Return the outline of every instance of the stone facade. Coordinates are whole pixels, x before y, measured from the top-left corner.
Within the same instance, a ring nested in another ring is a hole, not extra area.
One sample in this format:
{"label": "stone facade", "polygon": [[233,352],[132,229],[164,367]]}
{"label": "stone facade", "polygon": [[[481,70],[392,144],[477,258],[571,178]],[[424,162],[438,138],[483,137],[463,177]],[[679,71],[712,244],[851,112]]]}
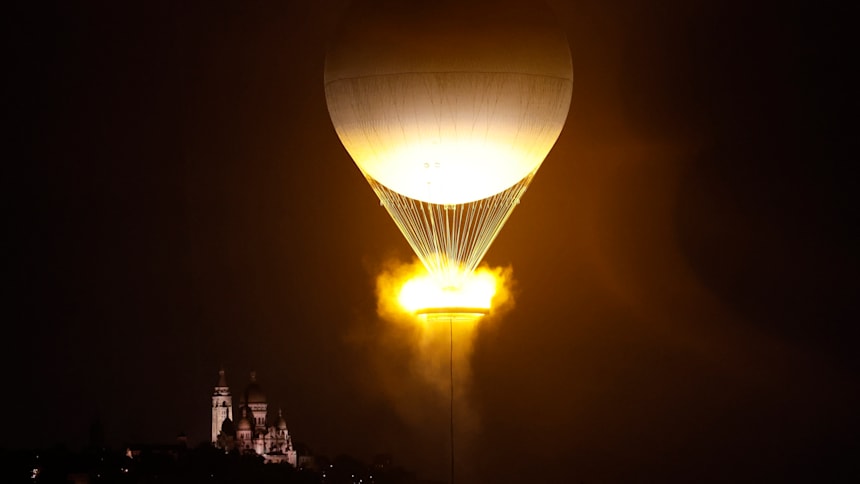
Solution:
{"label": "stone facade", "polygon": [[[269,420],[268,405],[265,395],[256,380],[256,373],[251,371],[250,382],[243,393],[238,407],[234,409],[231,391],[227,384],[224,370],[220,370],[218,383],[215,387],[212,398],[212,444],[226,452],[237,450],[244,453],[255,453],[262,456],[266,462],[276,463],[287,462],[296,467],[297,458],[285,420],[279,409],[277,419]],[[238,414],[239,421],[233,421]]]}

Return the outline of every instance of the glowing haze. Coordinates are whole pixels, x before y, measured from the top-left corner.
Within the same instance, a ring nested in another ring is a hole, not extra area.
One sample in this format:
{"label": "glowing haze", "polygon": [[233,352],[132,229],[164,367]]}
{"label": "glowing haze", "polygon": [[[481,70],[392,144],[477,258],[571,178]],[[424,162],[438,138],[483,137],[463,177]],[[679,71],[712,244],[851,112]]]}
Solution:
{"label": "glowing haze", "polygon": [[[381,319],[380,331],[374,336],[374,345],[384,348],[383,354],[389,355],[378,359],[374,373],[376,385],[401,418],[418,432],[431,432],[426,423],[445,415],[451,393],[450,364],[453,359],[454,373],[453,379],[457,438],[464,446],[480,425],[479,415],[472,405],[470,395],[472,383],[472,358],[475,340],[481,329],[492,325],[514,307],[513,289],[514,283],[511,267],[480,267],[460,291],[446,291],[438,286],[419,260],[413,262],[389,261],[376,277],[377,312]],[[451,303],[489,308],[490,312],[485,316],[460,317],[435,319],[414,314],[417,308]],[[409,363],[405,368],[389,364],[391,354],[403,355]]]}
{"label": "glowing haze", "polygon": [[377,278],[378,313],[386,320],[411,324],[425,322],[429,319],[417,313],[432,313],[434,309],[455,308],[470,310],[476,315],[489,314],[496,316],[511,309],[513,305],[512,289],[513,281],[511,268],[481,266],[472,274],[463,279],[463,284],[458,287],[443,287],[426,269],[421,262],[417,260],[407,264],[392,261],[382,271]]}

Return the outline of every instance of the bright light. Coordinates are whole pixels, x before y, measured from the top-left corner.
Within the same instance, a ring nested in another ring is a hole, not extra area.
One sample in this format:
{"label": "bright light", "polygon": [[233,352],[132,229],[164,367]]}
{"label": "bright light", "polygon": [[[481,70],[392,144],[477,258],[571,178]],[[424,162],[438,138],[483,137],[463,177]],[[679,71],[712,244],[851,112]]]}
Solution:
{"label": "bright light", "polygon": [[444,287],[440,286],[437,279],[429,275],[417,275],[404,283],[399,293],[398,298],[400,305],[410,313],[425,315],[445,315],[458,314],[478,316],[488,313],[491,307],[492,299],[496,292],[496,276],[488,271],[480,271],[470,276],[462,278],[462,284],[458,287]]}
{"label": "bright light", "polygon": [[432,131],[440,133],[441,139],[379,139],[366,146],[355,141],[356,136],[351,137],[343,136],[353,158],[365,175],[400,194],[414,199],[437,204],[461,204],[483,199],[501,192],[522,180],[537,169],[552,146],[555,138],[538,139],[521,146],[512,145],[510,139],[516,139],[518,126],[496,126],[497,139],[493,139],[489,134],[482,134],[481,139],[473,139],[455,132],[446,132],[452,128],[440,127]]}

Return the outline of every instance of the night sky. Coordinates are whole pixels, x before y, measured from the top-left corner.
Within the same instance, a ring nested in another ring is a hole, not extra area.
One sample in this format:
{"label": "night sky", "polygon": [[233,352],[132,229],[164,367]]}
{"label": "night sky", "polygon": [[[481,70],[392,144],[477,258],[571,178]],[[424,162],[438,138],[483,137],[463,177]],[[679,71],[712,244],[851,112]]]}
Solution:
{"label": "night sky", "polygon": [[[475,341],[469,403],[481,420],[456,455],[464,482],[713,482],[828,480],[842,470],[857,473],[860,450],[860,359],[857,355],[857,178],[848,174],[856,155],[856,85],[847,78],[857,53],[849,49],[848,8],[820,3],[550,1],[570,41],[575,77],[571,110],[562,135],[486,258],[489,265],[513,267],[516,307],[482,323]],[[92,421],[101,420],[109,446],[129,442],[171,442],[183,431],[193,445],[209,438],[211,394],[221,364],[236,395],[255,369],[272,408],[282,407],[295,440],[332,457],[343,452],[364,459],[388,451],[395,462],[433,479],[447,476],[447,409],[428,401],[408,369],[409,349],[392,345],[389,324],[376,315],[375,277],[389,260],[411,261],[410,249],[343,148],[327,115],[323,84],[324,53],[347,2],[342,0],[214,3],[206,2],[30,2],[7,13],[6,126],[7,285],[2,360],[3,445],[7,448],[83,446]],[[404,418],[389,397],[393,387],[425,407],[426,426]]]}

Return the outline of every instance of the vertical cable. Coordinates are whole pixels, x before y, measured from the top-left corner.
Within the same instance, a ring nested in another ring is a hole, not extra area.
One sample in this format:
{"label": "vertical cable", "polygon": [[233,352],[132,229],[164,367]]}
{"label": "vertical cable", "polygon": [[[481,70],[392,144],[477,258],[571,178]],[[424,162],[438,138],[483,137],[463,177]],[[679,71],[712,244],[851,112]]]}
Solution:
{"label": "vertical cable", "polygon": [[450,390],[450,437],[451,459],[451,475],[450,484],[454,484],[454,384],[453,361],[453,315],[449,315],[449,336],[450,346],[449,350]]}

